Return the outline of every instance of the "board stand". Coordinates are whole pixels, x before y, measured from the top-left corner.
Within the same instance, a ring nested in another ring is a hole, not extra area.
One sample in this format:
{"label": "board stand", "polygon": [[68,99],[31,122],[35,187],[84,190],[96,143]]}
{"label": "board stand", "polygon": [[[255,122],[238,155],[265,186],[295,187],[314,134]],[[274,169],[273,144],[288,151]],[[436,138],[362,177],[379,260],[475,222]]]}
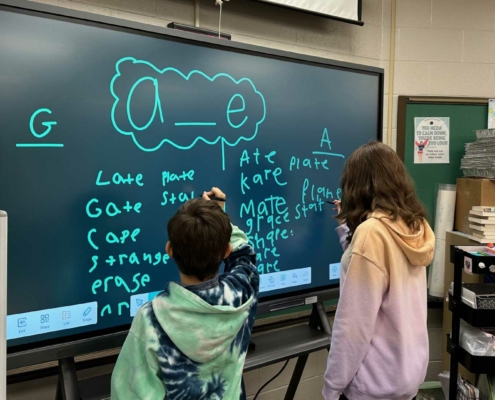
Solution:
{"label": "board stand", "polygon": [[[246,372],[289,360],[297,357],[297,362],[294,370],[284,400],[293,400],[303,373],[309,354],[325,349],[329,350],[330,344],[331,328],[322,300],[312,304],[312,310],[309,323],[305,325],[298,325],[273,332],[269,332],[253,337],[253,343],[252,350],[248,352],[244,368]],[[57,387],[56,400],[79,400],[88,398],[95,399],[107,399],[109,395],[111,375],[106,375],[89,379],[78,382],[74,357],[68,357],[59,360],[59,370]]]}
{"label": "board stand", "polygon": [[75,361],[74,357],[65,358],[59,359],[58,366],[58,375],[57,388],[55,400],[80,400],[81,398],[80,394]]}
{"label": "board stand", "polygon": [[[318,301],[312,305],[312,311],[308,325],[310,329],[320,330],[330,335],[332,334],[332,329],[328,320],[324,305],[322,301]],[[283,400],[293,400],[295,396],[297,389],[305,368],[309,355],[309,353],[298,357],[286,394]],[[329,350],[330,346],[326,349]]]}

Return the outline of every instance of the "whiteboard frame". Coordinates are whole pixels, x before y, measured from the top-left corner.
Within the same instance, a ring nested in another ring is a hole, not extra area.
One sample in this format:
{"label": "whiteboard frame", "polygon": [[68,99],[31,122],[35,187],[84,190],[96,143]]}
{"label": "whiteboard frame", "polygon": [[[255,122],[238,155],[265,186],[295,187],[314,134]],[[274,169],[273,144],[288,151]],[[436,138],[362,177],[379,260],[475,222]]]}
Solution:
{"label": "whiteboard frame", "polygon": [[[379,80],[376,139],[382,141],[383,131],[384,70],[379,68],[300,54],[209,37],[159,26],[150,25],[132,21],[85,12],[24,0],[0,0],[0,11],[11,11],[65,21],[69,20],[91,26],[101,27],[103,23],[109,29],[120,29],[137,31],[136,33],[146,34],[180,42],[270,58],[332,68],[351,72],[366,73],[377,76]],[[7,370],[58,360],[62,358],[76,356],[121,347],[128,333],[129,326],[123,326],[108,330],[95,331],[84,335],[77,335],[77,338],[67,336],[48,343],[42,341],[23,346],[7,349]],[[308,304],[308,300],[324,301],[338,298],[339,292],[338,284],[330,284],[324,287],[302,290],[297,292],[280,294],[261,299],[258,308],[258,315]]]}
{"label": "whiteboard frame", "polygon": [[6,327],[7,305],[7,224],[8,220],[6,211],[0,210],[0,398],[6,398],[6,338]]}

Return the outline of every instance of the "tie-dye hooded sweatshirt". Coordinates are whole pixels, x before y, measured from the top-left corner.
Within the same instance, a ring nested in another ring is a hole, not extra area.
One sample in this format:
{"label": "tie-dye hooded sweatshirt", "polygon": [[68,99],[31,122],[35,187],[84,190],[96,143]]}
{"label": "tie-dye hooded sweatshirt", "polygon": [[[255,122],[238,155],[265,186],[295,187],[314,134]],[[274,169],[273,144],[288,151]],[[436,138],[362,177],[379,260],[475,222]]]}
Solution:
{"label": "tie-dye hooded sweatshirt", "polygon": [[245,398],[242,381],[243,367],[256,314],[259,278],[255,264],[256,256],[243,232],[234,226],[231,241],[234,250],[225,262],[224,273],[203,284],[184,287],[171,281],[165,290],[150,302],[142,306],[134,318],[129,334],[121,351],[112,376],[111,400],[237,400]]}

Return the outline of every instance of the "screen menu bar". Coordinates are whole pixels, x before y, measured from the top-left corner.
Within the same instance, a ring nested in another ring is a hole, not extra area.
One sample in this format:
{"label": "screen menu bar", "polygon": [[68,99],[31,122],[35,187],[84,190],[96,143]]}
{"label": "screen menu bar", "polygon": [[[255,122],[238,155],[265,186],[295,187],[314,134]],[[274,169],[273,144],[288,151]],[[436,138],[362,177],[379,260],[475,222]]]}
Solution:
{"label": "screen menu bar", "polygon": [[11,315],[7,315],[7,340],[19,338],[75,328],[84,326],[97,324],[98,314],[98,306],[97,302],[91,302],[82,304],[43,310]]}
{"label": "screen menu bar", "polygon": [[260,275],[260,292],[266,292],[274,290],[287,288],[291,287],[304,285],[311,284],[311,266],[306,268],[296,269],[265,274]]}
{"label": "screen menu bar", "polygon": [[138,294],[130,297],[130,316],[133,317],[135,316],[139,308],[143,305],[150,301],[160,293],[161,293],[161,291],[157,291],[155,292]]}

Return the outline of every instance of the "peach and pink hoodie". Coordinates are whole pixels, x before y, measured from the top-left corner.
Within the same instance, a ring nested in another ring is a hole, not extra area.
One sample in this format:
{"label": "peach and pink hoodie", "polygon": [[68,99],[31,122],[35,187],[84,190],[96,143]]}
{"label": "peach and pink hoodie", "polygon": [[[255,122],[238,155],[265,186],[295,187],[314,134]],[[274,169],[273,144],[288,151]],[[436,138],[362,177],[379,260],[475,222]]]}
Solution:
{"label": "peach and pink hoodie", "polygon": [[342,244],[345,250],[341,264],[340,298],[333,328],[332,342],[327,364],[323,394],[325,400],[338,400],[342,391],[349,400],[412,400],[425,377],[429,358],[427,324],[427,296],[426,267],[433,259],[435,236],[426,221],[418,232],[414,232],[402,221],[392,221],[386,214],[375,212],[357,228],[349,245],[346,239],[348,230],[345,224],[337,229]]}

